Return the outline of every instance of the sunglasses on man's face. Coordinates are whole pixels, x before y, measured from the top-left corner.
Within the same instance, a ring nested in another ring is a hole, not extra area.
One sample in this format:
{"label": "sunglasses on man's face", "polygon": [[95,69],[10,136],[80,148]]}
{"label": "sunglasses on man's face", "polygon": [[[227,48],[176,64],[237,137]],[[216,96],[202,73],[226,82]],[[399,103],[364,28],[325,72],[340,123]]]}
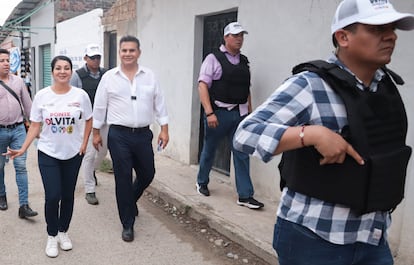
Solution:
{"label": "sunglasses on man's face", "polygon": [[89,59],[94,60],[100,60],[101,58],[101,56],[99,55],[95,55],[93,56],[89,56],[88,55]]}

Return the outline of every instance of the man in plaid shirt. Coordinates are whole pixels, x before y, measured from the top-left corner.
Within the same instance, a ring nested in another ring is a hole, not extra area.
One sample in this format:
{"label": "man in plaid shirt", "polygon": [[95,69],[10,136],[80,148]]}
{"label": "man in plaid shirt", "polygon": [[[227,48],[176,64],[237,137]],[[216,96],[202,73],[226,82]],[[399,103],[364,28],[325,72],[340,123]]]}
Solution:
{"label": "man in plaid shirt", "polygon": [[[340,134],[342,128],[348,124],[347,114],[344,102],[340,96],[316,73],[305,71],[289,78],[260,106],[239,125],[234,138],[234,147],[239,150],[259,157],[265,162],[270,161],[274,155],[312,145],[321,155],[320,165],[342,164],[346,156],[350,157],[362,166],[365,162],[361,155]],[[375,211],[361,214],[342,204],[328,202],[297,192],[290,188],[284,186],[277,214],[277,221],[275,225],[273,245],[278,255],[280,265],[325,265],[329,264],[342,265],[393,265],[393,258],[387,242],[387,229],[391,224],[390,211]],[[380,68],[390,62],[397,37],[394,29],[409,30],[414,29],[414,16],[410,14],[398,13],[388,1],[352,0],[343,0],[338,7],[331,28],[335,52],[327,61],[335,64],[355,76],[357,88],[375,94],[379,83],[387,73]]]}

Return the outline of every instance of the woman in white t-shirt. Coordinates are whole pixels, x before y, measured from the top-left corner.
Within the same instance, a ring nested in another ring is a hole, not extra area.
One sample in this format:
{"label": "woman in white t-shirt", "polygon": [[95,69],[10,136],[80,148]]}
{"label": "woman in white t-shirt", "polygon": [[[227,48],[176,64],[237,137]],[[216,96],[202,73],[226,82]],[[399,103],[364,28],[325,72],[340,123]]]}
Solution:
{"label": "woman in white t-shirt", "polygon": [[51,61],[52,73],[54,84],[41,90],[34,96],[30,117],[31,125],[24,143],[20,150],[8,150],[7,154],[12,158],[22,155],[28,148],[34,139],[39,136],[38,145],[38,162],[45,192],[45,214],[47,226],[48,239],[46,249],[46,255],[55,258],[58,254],[58,243],[63,251],[72,249],[72,244],[67,234],[73,211],[75,187],[79,170],[87,145],[92,125],[92,110],[91,103],[87,94],[84,90],[70,85],[70,80],[72,73],[72,62],[67,56],[57,56]]}

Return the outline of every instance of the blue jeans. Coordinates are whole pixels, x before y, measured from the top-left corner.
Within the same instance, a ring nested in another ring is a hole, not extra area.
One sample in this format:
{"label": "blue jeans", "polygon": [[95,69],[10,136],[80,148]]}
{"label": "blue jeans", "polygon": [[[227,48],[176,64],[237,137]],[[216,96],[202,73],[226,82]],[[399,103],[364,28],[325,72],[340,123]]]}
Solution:
{"label": "blue jeans", "polygon": [[[155,173],[154,155],[152,145],[153,134],[151,130],[147,129],[140,131],[132,131],[114,126],[110,126],[108,134],[108,147],[112,159],[115,179],[115,186],[118,211],[123,228],[132,228],[135,222],[136,204],[146,188],[150,185],[154,177]],[[132,169],[136,174],[136,179],[132,182]]]}
{"label": "blue jeans", "polygon": [[389,246],[386,240],[382,238],[378,246],[371,245],[358,242],[353,244],[343,245],[333,244],[321,238],[310,230],[300,225],[278,218],[275,227],[274,232],[273,247],[277,252],[280,265],[393,265],[393,260]]}
{"label": "blue jeans", "polygon": [[[5,167],[6,157],[1,154],[7,151],[7,147],[10,147],[12,149],[20,149],[26,137],[26,133],[25,128],[23,124],[11,129],[5,128],[0,128],[0,196],[6,196],[6,189],[4,181],[5,172],[4,167]],[[15,170],[17,187],[18,187],[19,202],[20,206],[28,204],[28,178],[26,166],[26,161],[27,155],[25,152],[23,155],[12,160]]]}
{"label": "blue jeans", "polygon": [[41,175],[45,192],[45,217],[47,225],[47,231],[49,236],[56,236],[58,232],[66,232],[68,229],[72,218],[74,203],[74,193],[78,175],[83,156],[77,154],[72,158],[65,160],[60,160],[50,156],[38,150],[38,158],[39,168]]}
{"label": "blue jeans", "polygon": [[242,121],[244,117],[241,117],[238,110],[228,111],[224,109],[219,109],[214,112],[218,120],[219,124],[216,128],[212,128],[208,127],[206,117],[204,117],[204,138],[203,147],[200,158],[199,170],[197,178],[197,184],[209,184],[209,174],[212,167],[217,146],[222,139],[225,138],[229,141],[233,155],[233,160],[235,171],[235,178],[237,191],[240,198],[248,198],[253,196],[254,191],[249,172],[250,169],[249,164],[249,155],[236,150],[234,148],[232,143],[234,134],[237,128],[238,124]]}

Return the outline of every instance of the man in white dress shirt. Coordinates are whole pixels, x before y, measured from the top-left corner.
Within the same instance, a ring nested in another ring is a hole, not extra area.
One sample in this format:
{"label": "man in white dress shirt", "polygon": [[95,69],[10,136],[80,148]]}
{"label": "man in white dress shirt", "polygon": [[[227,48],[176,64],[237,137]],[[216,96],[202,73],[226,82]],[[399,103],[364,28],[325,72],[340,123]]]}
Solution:
{"label": "man in white dress shirt", "polygon": [[[120,220],[123,226],[122,239],[127,242],[134,241],[134,227],[135,218],[138,214],[136,203],[145,190],[151,183],[155,174],[154,155],[152,145],[153,134],[149,127],[154,118],[162,128],[156,142],[161,144],[161,148],[165,148],[169,141],[168,126],[168,116],[163,94],[154,75],[151,70],[138,64],[138,59],[141,53],[139,40],[132,36],[123,36],[120,41],[119,53],[121,65],[106,72],[100,82],[95,97],[93,112],[93,143],[96,149],[100,148],[102,144],[100,129],[106,122],[109,126],[108,141],[108,147],[112,159],[115,178],[117,203]],[[132,169],[134,169],[137,177],[133,182]]]}

